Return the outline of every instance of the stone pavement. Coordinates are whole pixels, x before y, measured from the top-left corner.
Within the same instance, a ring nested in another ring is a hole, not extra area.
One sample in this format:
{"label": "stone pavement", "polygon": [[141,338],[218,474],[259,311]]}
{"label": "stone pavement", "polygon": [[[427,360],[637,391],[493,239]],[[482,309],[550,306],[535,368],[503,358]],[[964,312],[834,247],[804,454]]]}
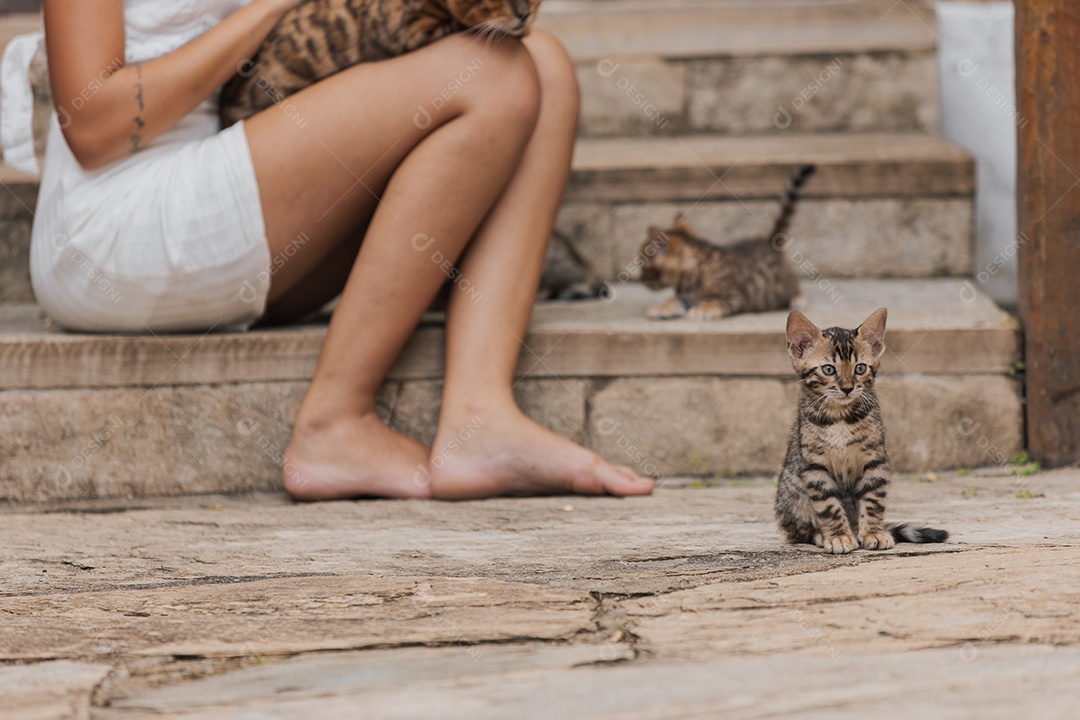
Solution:
{"label": "stone pavement", "polygon": [[782,543],[772,524],[770,479],[717,480],[706,487],[668,480],[651,499],[553,498],[462,503],[375,501],[300,506],[274,494],[104,501],[0,508],[0,717],[13,719],[263,718],[692,718],[697,717],[1076,718],[1080,711],[1080,469],[1066,469],[1018,479],[999,469],[895,479],[889,516],[945,527],[954,534],[950,543],[836,557]]}

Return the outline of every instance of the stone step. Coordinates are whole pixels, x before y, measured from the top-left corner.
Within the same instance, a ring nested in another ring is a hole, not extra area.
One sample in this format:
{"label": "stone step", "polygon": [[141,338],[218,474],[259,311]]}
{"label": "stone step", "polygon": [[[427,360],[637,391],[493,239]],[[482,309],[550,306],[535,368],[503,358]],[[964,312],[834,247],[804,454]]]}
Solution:
{"label": "stone step", "polygon": [[[969,275],[972,271],[972,195],[974,187],[974,162],[969,154],[947,141],[933,136],[909,133],[797,135],[746,137],[690,136],[673,138],[587,139],[579,143],[558,230],[573,243],[597,279],[618,279],[634,262],[649,225],[668,225],[676,214],[685,213],[702,236],[721,243],[768,234],[776,212],[778,198],[795,167],[816,162],[819,170],[804,187],[804,199],[794,219],[788,252],[808,273],[844,277],[912,277]],[[28,265],[29,238],[38,181],[8,168],[0,167],[0,250],[0,303],[32,302]]]}
{"label": "stone step", "polygon": [[697,0],[656,3],[648,0],[545,0],[538,25],[560,38],[576,61],[583,98],[582,131],[586,136],[665,135],[710,131],[739,134],[853,131],[934,131],[938,115],[935,22],[934,12],[922,2],[881,0],[807,2],[803,0]]}
{"label": "stone step", "polygon": [[685,214],[700,235],[721,244],[769,234],[779,207],[777,198],[797,166],[814,162],[819,168],[803,188],[803,196],[790,229],[792,238],[785,251],[809,274],[842,277],[914,277],[971,275],[973,259],[973,219],[974,161],[968,153],[944,139],[910,132],[736,137],[705,135],[670,138],[596,139],[579,141],[568,195],[557,225],[560,234],[572,241],[595,275],[605,279],[624,277],[634,268],[649,225],[668,226],[677,214]]}
{"label": "stone step", "polygon": [[549,0],[544,0],[536,26],[558,35],[572,56],[582,59],[598,59],[615,55],[633,55],[675,57],[788,55],[875,51],[910,52],[934,51],[937,45],[934,10],[923,0],[907,0],[901,8],[892,0],[685,0]]}
{"label": "stone step", "polygon": [[[292,418],[312,373],[325,330],[321,325],[235,334],[116,337],[65,334],[47,328],[35,306],[0,307],[0,473],[0,499],[18,501],[65,498],[245,491],[278,487],[278,461],[289,435]],[[635,285],[618,286],[612,300],[539,305],[523,350],[516,393],[524,409],[537,420],[615,460],[661,476],[775,471],[781,461],[797,395],[783,340],[784,312],[747,315],[709,323],[645,321],[644,308],[664,298]],[[804,284],[808,315],[822,325],[856,325],[880,305],[890,308],[888,343],[880,386],[894,464],[900,471],[1001,464],[1023,442],[1020,385],[1011,375],[1019,358],[1018,324],[968,281],[949,279],[883,281],[825,280]],[[429,442],[432,438],[439,407],[443,330],[434,319],[419,329],[394,368],[381,396],[381,412],[394,427]]]}

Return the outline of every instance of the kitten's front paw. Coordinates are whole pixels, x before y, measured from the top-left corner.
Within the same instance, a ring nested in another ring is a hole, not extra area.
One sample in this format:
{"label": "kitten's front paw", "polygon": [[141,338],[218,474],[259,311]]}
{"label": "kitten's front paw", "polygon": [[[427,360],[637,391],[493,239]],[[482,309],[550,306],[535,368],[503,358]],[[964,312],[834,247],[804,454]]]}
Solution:
{"label": "kitten's front paw", "polygon": [[680,302],[675,298],[671,298],[663,303],[648,309],[645,316],[649,319],[658,320],[664,320],[682,317],[686,314],[686,310]]}
{"label": "kitten's front paw", "polygon": [[690,308],[687,312],[687,318],[690,320],[702,321],[703,320],[718,320],[724,318],[725,314],[723,310],[717,303],[711,302],[704,302]]}
{"label": "kitten's front paw", "polygon": [[861,534],[859,538],[859,544],[862,548],[870,550],[886,550],[895,547],[895,540],[889,532],[885,531],[879,531],[875,532],[869,532]]}
{"label": "kitten's front paw", "polygon": [[846,554],[851,552],[857,548],[858,544],[855,537],[849,533],[844,535],[828,536],[823,537],[822,547],[828,552],[835,554]]}

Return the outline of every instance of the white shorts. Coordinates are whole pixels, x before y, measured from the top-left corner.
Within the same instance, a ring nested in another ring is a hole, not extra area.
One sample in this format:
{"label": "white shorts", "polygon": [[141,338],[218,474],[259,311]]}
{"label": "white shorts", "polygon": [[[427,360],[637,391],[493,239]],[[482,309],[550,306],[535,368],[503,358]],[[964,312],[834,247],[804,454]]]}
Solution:
{"label": "white shorts", "polygon": [[31,277],[36,298],[47,314],[64,329],[92,332],[170,332],[244,329],[264,314],[270,282],[270,256],[256,177],[243,123],[219,132],[212,105],[207,103],[145,149],[94,173],[83,171],[68,148],[55,117],[51,128],[31,244]]}

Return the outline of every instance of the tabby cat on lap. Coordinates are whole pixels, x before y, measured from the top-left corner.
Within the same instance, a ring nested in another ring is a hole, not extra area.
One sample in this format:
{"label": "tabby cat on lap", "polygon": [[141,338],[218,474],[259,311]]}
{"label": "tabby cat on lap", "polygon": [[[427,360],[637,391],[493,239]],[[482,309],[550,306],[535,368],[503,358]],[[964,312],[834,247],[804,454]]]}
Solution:
{"label": "tabby cat on lap", "polygon": [[808,164],[795,172],[782,199],[781,211],[768,237],[745,240],[731,246],[718,246],[696,236],[685,219],[679,218],[670,230],[651,227],[639,256],[643,258],[641,280],[649,289],[675,288],[675,297],[649,310],[646,315],[651,319],[668,319],[684,317],[694,320],[719,319],[736,313],[769,311],[789,308],[799,298],[799,280],[794,268],[784,252],[788,227],[792,218],[800,189],[816,167]]}
{"label": "tabby cat on lap", "polygon": [[362,62],[374,62],[405,54],[453,33],[471,29],[479,33],[521,36],[526,34],[541,0],[301,0],[282,19],[266,39],[255,57],[223,88],[220,105],[221,127],[228,127],[331,75]]}
{"label": "tabby cat on lap", "polygon": [[792,311],[787,320],[787,344],[793,366],[802,383],[798,415],[790,436],[786,460],[780,474],[775,507],[778,525],[792,543],[813,543],[834,554],[850,552],[858,547],[882,550],[894,547],[896,542],[937,543],[947,540],[947,531],[884,523],[885,501],[890,474],[885,444],[885,431],[874,386],[880,357],[883,351],[887,310],[878,309],[854,331],[837,327],[821,330],[801,313]]}

